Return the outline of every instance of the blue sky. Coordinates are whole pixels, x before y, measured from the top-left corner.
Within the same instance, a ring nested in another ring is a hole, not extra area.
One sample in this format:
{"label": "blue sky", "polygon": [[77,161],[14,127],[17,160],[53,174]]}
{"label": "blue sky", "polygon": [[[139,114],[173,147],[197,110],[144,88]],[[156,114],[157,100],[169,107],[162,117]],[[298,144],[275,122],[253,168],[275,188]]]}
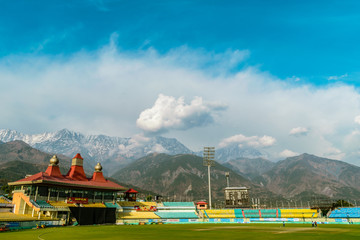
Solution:
{"label": "blue sky", "polygon": [[0,18],[0,55],[21,54],[70,55],[81,50],[96,50],[107,42],[110,35],[114,32],[119,33],[118,42],[119,48],[125,51],[134,51],[151,47],[162,53],[166,52],[175,47],[183,46],[215,53],[223,52],[229,49],[246,49],[252,52],[245,64],[238,64],[237,69],[250,65],[260,66],[262,70],[284,79],[296,76],[307,82],[317,85],[329,84],[328,77],[348,75],[341,81],[357,85],[360,47],[358,43],[360,29],[359,2],[355,1],[113,1],[79,1],[7,1],[2,3]]}
{"label": "blue sky", "polygon": [[79,0],[71,1],[14,1],[0,2],[0,104],[2,115],[0,127],[31,133],[37,133],[65,128],[89,134],[104,134],[121,137],[162,135],[178,139],[193,150],[199,150],[205,145],[225,146],[234,143],[242,147],[253,147],[263,151],[273,160],[306,152],[347,161],[359,164],[360,151],[357,146],[360,139],[360,73],[359,69],[360,1],[156,1]]}

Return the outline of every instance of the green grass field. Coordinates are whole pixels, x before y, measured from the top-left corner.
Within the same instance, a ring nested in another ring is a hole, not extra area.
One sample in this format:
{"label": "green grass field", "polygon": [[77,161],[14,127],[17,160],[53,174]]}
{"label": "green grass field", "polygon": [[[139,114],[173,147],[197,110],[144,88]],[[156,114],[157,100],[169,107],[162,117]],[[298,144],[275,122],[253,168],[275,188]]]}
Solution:
{"label": "green grass field", "polygon": [[219,240],[234,239],[248,239],[246,240],[261,239],[323,239],[329,240],[336,239],[360,239],[360,225],[320,225],[316,228],[312,228],[311,225],[297,224],[288,224],[284,227],[280,224],[197,224],[169,225],[126,225],[88,226],[66,227],[26,230],[7,232],[0,233],[0,239],[23,240],[36,240],[40,239],[49,240],[78,240],[107,239],[154,239],[158,240],[169,239],[173,240],[178,239],[215,239]]}

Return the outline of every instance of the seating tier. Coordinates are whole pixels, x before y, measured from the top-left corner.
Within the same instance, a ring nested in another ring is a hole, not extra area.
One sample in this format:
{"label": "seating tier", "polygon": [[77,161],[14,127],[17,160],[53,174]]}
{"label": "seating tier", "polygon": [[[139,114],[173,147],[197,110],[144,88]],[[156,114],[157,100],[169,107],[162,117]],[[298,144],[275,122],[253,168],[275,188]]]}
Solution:
{"label": "seating tier", "polygon": [[[234,209],[214,209],[210,210],[202,210],[205,216],[209,218],[235,218],[235,214]],[[206,211],[206,215],[205,212],[205,211]]]}
{"label": "seating tier", "polygon": [[153,212],[121,212],[119,213],[118,214],[118,218],[125,219],[159,219],[160,217]]}
{"label": "seating tier", "polygon": [[194,219],[198,218],[198,217],[195,212],[156,212],[155,214],[161,218],[166,219]]}

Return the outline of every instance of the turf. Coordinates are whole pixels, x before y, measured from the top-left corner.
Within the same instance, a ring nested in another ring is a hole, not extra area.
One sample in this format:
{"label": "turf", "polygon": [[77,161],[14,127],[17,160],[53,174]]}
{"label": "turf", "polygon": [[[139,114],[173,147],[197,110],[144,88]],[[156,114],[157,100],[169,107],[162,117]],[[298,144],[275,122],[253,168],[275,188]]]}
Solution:
{"label": "turf", "polygon": [[88,226],[66,227],[26,230],[0,233],[0,239],[8,239],[15,240],[19,239],[36,240],[68,240],[117,239],[157,239],[155,240],[169,239],[173,240],[180,239],[224,239],[245,239],[249,240],[258,239],[262,240],[267,239],[324,239],[328,240],[337,239],[360,239],[360,228],[356,225],[320,225],[316,228],[312,228],[311,225],[295,224],[287,224],[284,228],[279,224],[197,224],[169,225],[130,225],[118,226],[114,225],[102,226]]}

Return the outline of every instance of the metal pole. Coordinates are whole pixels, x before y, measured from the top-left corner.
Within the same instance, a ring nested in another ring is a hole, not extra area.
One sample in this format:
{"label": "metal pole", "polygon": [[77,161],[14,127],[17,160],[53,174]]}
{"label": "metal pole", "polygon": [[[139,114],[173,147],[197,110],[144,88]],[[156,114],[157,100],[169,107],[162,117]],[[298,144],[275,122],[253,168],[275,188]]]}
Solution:
{"label": "metal pole", "polygon": [[229,172],[225,172],[226,179],[227,185],[227,187],[230,187],[229,176]]}
{"label": "metal pole", "polygon": [[209,206],[210,210],[212,208],[211,193],[211,189],[210,174],[210,167],[212,166],[208,165],[208,178],[209,192]]}
{"label": "metal pole", "polygon": [[215,166],[215,148],[213,147],[204,147],[203,158],[203,165],[208,167],[208,176],[209,194],[209,209],[213,208],[212,207],[211,194],[211,181],[210,168],[211,166]]}

